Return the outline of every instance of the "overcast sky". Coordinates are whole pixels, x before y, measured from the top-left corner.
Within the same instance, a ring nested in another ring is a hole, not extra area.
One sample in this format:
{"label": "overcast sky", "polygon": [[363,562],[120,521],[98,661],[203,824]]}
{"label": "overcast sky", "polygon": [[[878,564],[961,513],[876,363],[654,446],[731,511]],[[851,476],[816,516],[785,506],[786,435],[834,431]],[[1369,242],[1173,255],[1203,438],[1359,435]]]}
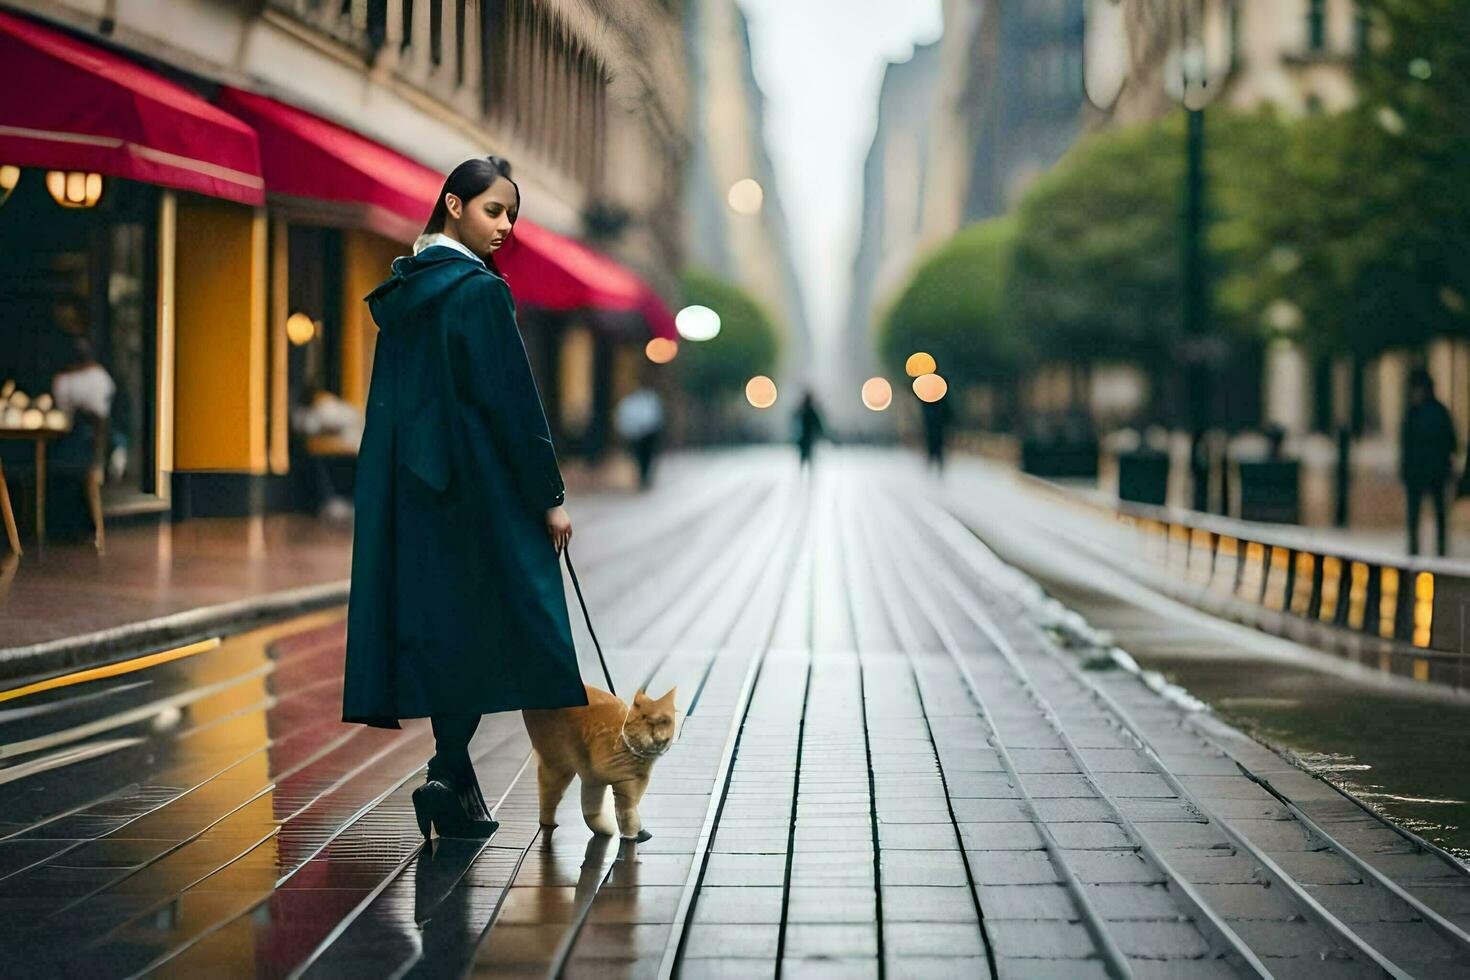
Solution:
{"label": "overcast sky", "polygon": [[831,336],[830,330],[845,314],[851,263],[860,216],[862,168],[874,131],[878,93],[885,63],[908,59],[914,45],[935,41],[942,30],[941,0],[737,0],[749,20],[755,75],[767,99],[766,136],[775,167],[781,198],[793,231],[795,257],[811,322],[819,338]]}

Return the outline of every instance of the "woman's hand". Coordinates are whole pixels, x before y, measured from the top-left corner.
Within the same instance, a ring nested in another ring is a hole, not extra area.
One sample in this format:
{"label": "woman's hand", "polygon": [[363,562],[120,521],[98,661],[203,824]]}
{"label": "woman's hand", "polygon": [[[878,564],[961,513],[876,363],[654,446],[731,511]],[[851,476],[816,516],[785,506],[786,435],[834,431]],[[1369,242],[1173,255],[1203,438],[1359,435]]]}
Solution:
{"label": "woman's hand", "polygon": [[558,555],[563,551],[572,536],[572,527],[570,519],[564,507],[558,506],[546,511],[546,521],[548,532]]}

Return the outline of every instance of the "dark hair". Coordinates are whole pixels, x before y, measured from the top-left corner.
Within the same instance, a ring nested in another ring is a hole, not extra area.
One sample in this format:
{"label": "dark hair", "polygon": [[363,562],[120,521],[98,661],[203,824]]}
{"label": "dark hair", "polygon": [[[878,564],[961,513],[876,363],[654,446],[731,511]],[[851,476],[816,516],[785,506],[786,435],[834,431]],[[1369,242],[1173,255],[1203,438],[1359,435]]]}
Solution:
{"label": "dark hair", "polygon": [[66,339],[63,351],[62,370],[70,370],[95,361],[95,353],[91,340],[84,336],[72,336]]}
{"label": "dark hair", "polygon": [[[521,197],[519,186],[511,177],[511,164],[501,156],[492,155],[464,160],[449,173],[440,191],[433,210],[424,228],[423,234],[443,233],[449,215],[445,201],[446,194],[453,194],[465,204],[486,191],[498,179],[504,177],[516,191],[516,204],[508,211],[512,225],[517,221]],[[495,273],[503,276],[491,255],[481,257]]]}
{"label": "dark hair", "polygon": [[1409,380],[1409,388],[1411,392],[1415,390],[1422,390],[1429,394],[1433,395],[1433,378],[1429,371],[1423,368],[1416,368],[1411,372]]}

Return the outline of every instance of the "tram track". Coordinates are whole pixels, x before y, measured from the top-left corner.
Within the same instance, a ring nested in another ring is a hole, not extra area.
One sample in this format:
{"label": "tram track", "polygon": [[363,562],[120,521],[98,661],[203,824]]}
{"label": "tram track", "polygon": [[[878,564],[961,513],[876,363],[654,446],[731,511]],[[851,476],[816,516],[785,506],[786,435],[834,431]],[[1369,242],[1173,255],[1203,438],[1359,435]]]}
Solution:
{"label": "tram track", "polygon": [[[1330,908],[1256,842],[1236,827],[1174,773],[1127,710],[1050,643],[1038,644],[1132,741],[1173,792],[1224,833],[1234,847],[1267,872],[1270,881],[1289,893],[1299,909],[1367,964],[1394,978],[1434,975],[1433,957],[1426,957],[1412,968],[1388,956],[1348,921],[1345,908]],[[1470,965],[1470,936],[1370,865],[1305,814],[1285,795],[1270,788],[1270,780],[1252,772],[1236,759],[1236,764],[1249,780],[1268,789],[1309,836],[1325,844],[1330,851],[1399,903],[1395,917],[1425,921],[1452,945],[1459,958],[1445,975],[1463,975]],[[1010,640],[1004,634],[995,617],[958,586],[951,574],[943,577],[947,590],[1021,676],[1026,670]],[[918,503],[919,518],[935,539],[949,543],[949,551],[974,573],[986,577],[987,572],[952,543],[961,534],[970,539],[969,529],[933,502]],[[1265,963],[1251,953],[1247,942],[1232,931],[1236,948],[1262,976],[1272,975]],[[1034,698],[1043,698],[1027,676],[1025,683]],[[1203,742],[1214,743],[1200,732]],[[1216,912],[1210,917],[1224,921]]]}

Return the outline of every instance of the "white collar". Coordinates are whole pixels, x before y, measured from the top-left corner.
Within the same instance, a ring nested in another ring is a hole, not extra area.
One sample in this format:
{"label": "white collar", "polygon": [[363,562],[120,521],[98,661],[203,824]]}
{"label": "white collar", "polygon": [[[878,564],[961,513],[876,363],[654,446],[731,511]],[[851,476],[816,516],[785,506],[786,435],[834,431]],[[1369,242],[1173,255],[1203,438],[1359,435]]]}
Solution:
{"label": "white collar", "polygon": [[426,248],[432,246],[445,246],[457,250],[483,264],[483,260],[461,242],[444,233],[440,232],[421,236],[415,243],[414,254],[417,254]]}

